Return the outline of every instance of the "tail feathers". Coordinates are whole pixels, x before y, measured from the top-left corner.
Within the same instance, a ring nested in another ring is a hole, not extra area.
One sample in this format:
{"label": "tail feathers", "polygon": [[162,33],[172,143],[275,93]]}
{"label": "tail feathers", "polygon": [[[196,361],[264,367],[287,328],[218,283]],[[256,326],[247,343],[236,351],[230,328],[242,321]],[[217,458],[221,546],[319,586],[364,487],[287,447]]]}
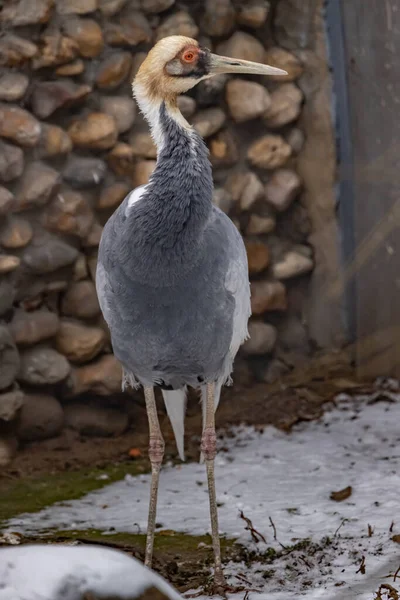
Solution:
{"label": "tail feathers", "polygon": [[186,406],[186,388],[182,389],[169,391],[163,389],[162,392],[167,411],[173,430],[180,459],[183,461],[185,460],[184,449],[184,422]]}
{"label": "tail feathers", "polygon": [[[203,429],[204,431],[206,420],[206,414],[207,392],[207,386],[202,386],[201,391],[202,412],[203,422]],[[222,379],[221,381],[216,382],[214,390],[214,411],[216,411],[218,407],[220,399],[222,383]],[[204,464],[204,457],[202,452],[200,458],[200,464]]]}

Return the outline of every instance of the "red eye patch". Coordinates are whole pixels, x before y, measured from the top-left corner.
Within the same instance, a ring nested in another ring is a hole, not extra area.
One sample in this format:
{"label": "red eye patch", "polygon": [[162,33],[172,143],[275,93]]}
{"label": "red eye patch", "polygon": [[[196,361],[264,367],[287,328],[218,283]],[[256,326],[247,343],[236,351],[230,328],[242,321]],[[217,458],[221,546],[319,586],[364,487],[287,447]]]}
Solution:
{"label": "red eye patch", "polygon": [[182,58],[182,60],[187,63],[192,63],[196,60],[197,56],[197,51],[191,50],[187,50],[183,53]]}

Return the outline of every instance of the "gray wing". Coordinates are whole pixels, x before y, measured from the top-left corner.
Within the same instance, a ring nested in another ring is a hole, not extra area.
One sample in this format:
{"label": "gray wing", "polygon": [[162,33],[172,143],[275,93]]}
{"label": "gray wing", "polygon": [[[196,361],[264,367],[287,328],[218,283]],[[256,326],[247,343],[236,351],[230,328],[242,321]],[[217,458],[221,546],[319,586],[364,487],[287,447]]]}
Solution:
{"label": "gray wing", "polygon": [[242,343],[248,338],[248,321],[251,315],[250,290],[250,286],[248,274],[248,264],[246,250],[241,235],[233,223],[229,220],[232,227],[232,231],[230,237],[232,248],[230,253],[231,259],[225,279],[225,288],[233,295],[235,302],[235,308],[233,318],[233,331],[230,349],[230,353],[234,358]]}
{"label": "gray wing", "polygon": [[240,346],[247,337],[247,324],[250,313],[250,294],[246,253],[242,238],[231,220],[218,207],[213,209],[209,223],[205,231],[201,248],[196,250],[196,266],[168,287],[154,287],[149,283],[139,283],[132,275],[137,263],[146,259],[144,255],[136,256],[128,240],[136,233],[130,229],[125,240],[116,233],[127,227],[120,216],[126,210],[124,202],[112,218],[118,219],[113,227],[105,226],[100,247],[96,282],[101,309],[111,331],[114,352],[123,365],[126,372],[131,373],[141,382],[161,381],[176,388],[186,385],[196,386],[196,381],[217,379],[223,381],[227,380],[232,370],[233,360]]}

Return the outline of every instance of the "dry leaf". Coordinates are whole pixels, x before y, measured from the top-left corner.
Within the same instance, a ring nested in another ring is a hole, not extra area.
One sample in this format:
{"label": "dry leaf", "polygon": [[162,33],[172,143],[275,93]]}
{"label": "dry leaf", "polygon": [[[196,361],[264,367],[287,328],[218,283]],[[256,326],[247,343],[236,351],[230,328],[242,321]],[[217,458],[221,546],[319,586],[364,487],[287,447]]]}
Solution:
{"label": "dry leaf", "polygon": [[343,501],[349,498],[352,494],[352,488],[353,487],[349,486],[337,492],[332,492],[330,496],[330,499],[334,501],[339,502]]}

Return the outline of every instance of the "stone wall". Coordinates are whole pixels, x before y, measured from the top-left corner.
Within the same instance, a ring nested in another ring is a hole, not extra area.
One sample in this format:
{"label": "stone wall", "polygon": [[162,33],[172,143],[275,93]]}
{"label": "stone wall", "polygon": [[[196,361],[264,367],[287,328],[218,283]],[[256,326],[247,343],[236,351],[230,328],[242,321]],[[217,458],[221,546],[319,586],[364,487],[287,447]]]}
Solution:
{"label": "stone wall", "polygon": [[[334,151],[327,156],[326,148],[334,148],[327,94],[323,105],[326,133],[313,155],[306,128],[320,132],[306,112],[308,99],[313,103],[320,79],[312,74],[315,21],[318,11],[317,0],[185,0],[5,0],[0,16],[2,31],[0,44],[0,464],[7,462],[20,442],[55,436],[65,424],[84,432],[107,435],[121,433],[128,425],[128,417],[112,407],[73,401],[84,394],[107,397],[120,393],[121,369],[111,353],[108,332],[100,313],[94,285],[97,248],[104,223],[132,187],[145,183],[155,166],[156,152],[146,126],[131,97],[130,83],[152,43],[164,36],[177,33],[194,37],[219,54],[268,63],[288,70],[287,78],[218,77],[199,84],[190,95],[179,98],[183,114],[207,140],[215,177],[215,202],[230,215],[245,237],[252,287],[251,339],[242,347],[239,373],[269,382],[309,355],[312,345],[306,322],[309,282],[319,244],[309,245],[309,239],[321,222],[321,214],[334,226],[333,178],[324,177],[322,186],[314,185],[313,171],[334,173]],[[329,206],[318,211],[318,197]],[[336,231],[330,231],[329,242],[335,244]],[[326,59],[318,58],[327,74]]]}

